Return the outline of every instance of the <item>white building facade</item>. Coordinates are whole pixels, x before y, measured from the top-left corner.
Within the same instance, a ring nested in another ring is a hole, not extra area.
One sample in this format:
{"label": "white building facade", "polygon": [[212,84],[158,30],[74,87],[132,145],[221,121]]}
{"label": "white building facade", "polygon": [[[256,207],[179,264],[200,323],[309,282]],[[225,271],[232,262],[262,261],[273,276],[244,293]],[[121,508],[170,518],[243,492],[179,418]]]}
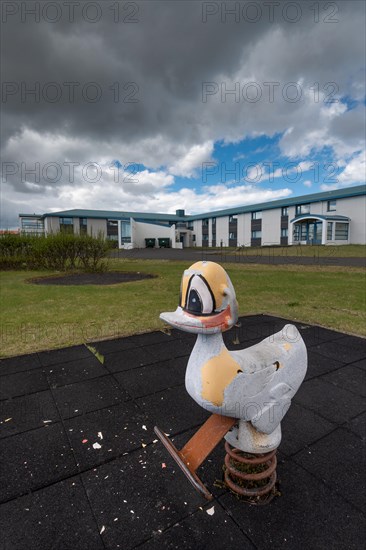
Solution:
{"label": "white building facade", "polygon": [[196,246],[201,247],[236,247],[320,244],[321,245],[366,244],[366,185],[264,203],[239,207],[196,215],[188,215],[182,210],[177,210],[175,214],[165,214],[88,210],[72,210],[36,215],[20,214],[20,230],[28,233],[37,228],[37,232],[52,233],[67,231],[79,234],[101,235],[110,240],[115,241],[118,248],[143,248],[153,241],[156,247],[161,245],[176,248]]}
{"label": "white building facade", "polygon": [[259,204],[219,211],[190,217],[194,224],[194,230],[197,246],[232,246],[237,247],[290,245],[305,244],[335,245],[348,244],[366,244],[366,185],[351,188]]}

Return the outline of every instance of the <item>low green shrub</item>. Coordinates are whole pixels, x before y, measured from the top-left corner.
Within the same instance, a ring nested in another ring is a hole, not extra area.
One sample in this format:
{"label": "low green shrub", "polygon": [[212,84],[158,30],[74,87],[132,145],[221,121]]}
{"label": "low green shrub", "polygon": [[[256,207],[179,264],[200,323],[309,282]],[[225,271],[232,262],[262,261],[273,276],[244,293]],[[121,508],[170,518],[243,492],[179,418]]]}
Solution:
{"label": "low green shrub", "polygon": [[101,235],[94,237],[87,235],[83,235],[79,237],[78,242],[77,256],[79,259],[84,270],[89,271],[96,271],[105,270],[106,266],[106,263],[102,261],[106,256],[111,247],[110,242],[103,239]]}
{"label": "low green shrub", "polygon": [[51,234],[46,236],[5,234],[0,236],[0,269],[42,269],[63,271],[67,270],[82,269],[88,271],[98,271],[106,269],[106,263],[102,261],[107,255],[110,245],[101,234],[96,236],[84,235],[75,235],[61,232],[56,234]]}
{"label": "low green shrub", "polygon": [[0,269],[24,269],[36,267],[36,263],[34,255],[34,249],[36,237],[28,235],[21,235],[6,233],[0,236]]}

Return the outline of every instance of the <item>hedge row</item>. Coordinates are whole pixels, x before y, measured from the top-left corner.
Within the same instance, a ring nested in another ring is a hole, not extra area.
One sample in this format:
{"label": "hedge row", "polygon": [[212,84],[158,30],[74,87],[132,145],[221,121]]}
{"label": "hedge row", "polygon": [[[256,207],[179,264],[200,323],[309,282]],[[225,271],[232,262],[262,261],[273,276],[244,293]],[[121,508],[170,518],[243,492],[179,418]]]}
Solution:
{"label": "hedge row", "polygon": [[6,234],[0,236],[0,269],[40,269],[65,270],[82,269],[86,271],[99,271],[106,267],[102,259],[106,257],[111,244],[100,235],[96,236],[59,233],[45,236]]}

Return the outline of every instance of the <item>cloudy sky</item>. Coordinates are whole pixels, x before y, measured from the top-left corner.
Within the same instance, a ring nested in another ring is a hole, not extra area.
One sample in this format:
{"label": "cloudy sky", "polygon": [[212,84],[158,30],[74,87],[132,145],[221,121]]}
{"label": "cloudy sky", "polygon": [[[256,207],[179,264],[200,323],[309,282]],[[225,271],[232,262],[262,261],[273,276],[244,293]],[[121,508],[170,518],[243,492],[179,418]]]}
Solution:
{"label": "cloudy sky", "polygon": [[313,2],[215,2],[154,0],[123,2],[105,0],[97,2],[80,1],[36,2],[2,2],[2,97],[1,108],[2,228],[16,227],[18,212],[35,213],[77,208],[162,212],[173,212],[179,208],[195,213],[355,185],[365,182],[365,3],[361,1]]}

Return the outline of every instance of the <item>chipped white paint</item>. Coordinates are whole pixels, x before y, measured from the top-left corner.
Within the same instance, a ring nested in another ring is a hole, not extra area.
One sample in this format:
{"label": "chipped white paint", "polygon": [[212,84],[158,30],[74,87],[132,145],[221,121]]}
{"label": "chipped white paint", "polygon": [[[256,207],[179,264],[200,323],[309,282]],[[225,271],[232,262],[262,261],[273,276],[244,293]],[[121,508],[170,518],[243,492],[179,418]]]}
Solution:
{"label": "chipped white paint", "polygon": [[[222,333],[231,328],[238,320],[238,307],[234,289],[229,277],[222,267],[213,262],[198,262],[183,273],[180,304],[175,312],[161,313],[160,318],[175,327],[198,335],[188,363],[185,382],[187,391],[198,404],[210,412],[239,419],[239,427],[232,430],[226,437],[230,444],[247,452],[258,453],[267,452],[277,447],[281,440],[281,428],[280,423],[290,406],[291,400],[303,381],[307,367],[307,351],[302,338],[295,326],[288,324],[280,331],[249,348],[237,351],[229,351],[224,344]],[[197,276],[201,282],[196,282]]]}

